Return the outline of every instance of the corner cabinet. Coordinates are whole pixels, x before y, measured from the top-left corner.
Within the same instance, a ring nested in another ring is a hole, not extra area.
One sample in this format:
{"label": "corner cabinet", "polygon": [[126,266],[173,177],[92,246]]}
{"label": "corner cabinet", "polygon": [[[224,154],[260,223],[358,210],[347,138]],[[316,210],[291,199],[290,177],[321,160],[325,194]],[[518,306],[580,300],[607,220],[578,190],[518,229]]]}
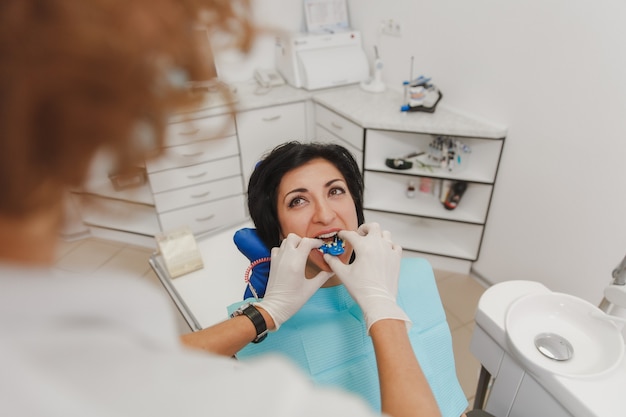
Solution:
{"label": "corner cabinet", "polygon": [[[388,91],[378,94],[368,93],[354,86],[316,94],[312,97],[315,104],[316,134],[320,140],[341,143],[362,159],[365,190],[364,198],[365,218],[368,222],[375,221],[391,232],[394,240],[403,247],[406,256],[421,256],[427,258],[435,268],[467,273],[473,261],[478,259],[506,134],[506,129],[471,117],[440,105],[434,113],[400,113],[402,97],[399,92]],[[404,170],[390,168],[385,163],[387,158],[400,158],[415,152],[426,152],[430,143],[440,136],[460,141],[471,150],[462,165],[452,171],[443,168],[428,167],[415,163],[412,168]],[[445,182],[463,181],[468,185],[456,208],[450,211],[443,206],[439,192],[420,191],[420,184],[428,182],[429,186],[436,189]],[[414,187],[414,191],[408,195],[409,187]]]}
{"label": "corner cabinet", "polygon": [[[366,137],[365,169],[364,173],[365,191],[364,205],[368,213],[367,220],[379,222],[392,231],[394,237],[404,249],[471,261],[475,261],[478,257],[504,140],[458,137],[454,138],[471,147],[471,153],[466,156],[467,161],[457,171],[451,172],[444,168],[421,167],[416,164],[410,169],[399,171],[386,166],[385,159],[407,155],[418,150],[426,150],[435,135],[377,130],[367,130]],[[443,181],[465,181],[468,185],[456,208],[452,210],[445,209],[438,191],[433,194],[432,189],[439,189]],[[420,190],[420,183],[428,181],[430,190]],[[408,197],[407,190],[412,185],[415,189]]]}

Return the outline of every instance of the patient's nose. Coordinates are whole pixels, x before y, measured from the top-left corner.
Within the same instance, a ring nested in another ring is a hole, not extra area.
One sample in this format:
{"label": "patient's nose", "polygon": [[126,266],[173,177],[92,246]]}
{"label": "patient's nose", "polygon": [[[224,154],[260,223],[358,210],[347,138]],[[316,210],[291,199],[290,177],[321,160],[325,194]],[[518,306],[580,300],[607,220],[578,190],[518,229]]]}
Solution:
{"label": "patient's nose", "polygon": [[314,221],[325,224],[331,222],[335,217],[335,212],[331,206],[331,205],[326,202],[320,202],[316,204],[314,217]]}

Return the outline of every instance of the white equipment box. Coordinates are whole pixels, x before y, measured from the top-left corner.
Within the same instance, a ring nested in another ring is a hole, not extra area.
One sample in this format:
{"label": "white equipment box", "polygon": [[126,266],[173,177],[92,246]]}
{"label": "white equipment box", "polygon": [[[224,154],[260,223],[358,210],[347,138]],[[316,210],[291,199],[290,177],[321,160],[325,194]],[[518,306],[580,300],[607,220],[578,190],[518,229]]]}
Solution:
{"label": "white equipment box", "polygon": [[358,83],[368,78],[369,70],[367,58],[362,48],[360,32],[356,31],[342,31],[328,34],[296,33],[277,38],[275,51],[276,65],[277,69],[289,84],[297,88],[313,90],[350,84]]}

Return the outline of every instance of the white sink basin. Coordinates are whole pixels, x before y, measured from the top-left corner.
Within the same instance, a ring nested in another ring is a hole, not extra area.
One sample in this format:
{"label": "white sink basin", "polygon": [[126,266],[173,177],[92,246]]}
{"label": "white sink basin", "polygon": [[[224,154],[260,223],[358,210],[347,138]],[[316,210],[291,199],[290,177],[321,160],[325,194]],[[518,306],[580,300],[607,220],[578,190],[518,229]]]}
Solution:
{"label": "white sink basin", "polygon": [[624,341],[619,327],[614,323],[598,317],[606,314],[585,300],[567,294],[551,292],[524,296],[512,303],[506,313],[505,322],[506,338],[511,350],[529,372],[540,378],[553,374],[574,378],[587,377],[596,377],[613,370],[621,363],[624,353]]}

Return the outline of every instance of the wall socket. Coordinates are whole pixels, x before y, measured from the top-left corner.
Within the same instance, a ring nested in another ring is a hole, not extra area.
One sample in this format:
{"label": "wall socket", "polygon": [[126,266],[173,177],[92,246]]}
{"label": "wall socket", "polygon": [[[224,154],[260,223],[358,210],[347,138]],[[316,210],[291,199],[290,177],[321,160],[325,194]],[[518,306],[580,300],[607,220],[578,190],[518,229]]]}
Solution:
{"label": "wall socket", "polygon": [[387,35],[399,37],[402,36],[402,26],[398,20],[389,18],[390,19],[385,19],[381,21],[381,29],[382,33]]}

